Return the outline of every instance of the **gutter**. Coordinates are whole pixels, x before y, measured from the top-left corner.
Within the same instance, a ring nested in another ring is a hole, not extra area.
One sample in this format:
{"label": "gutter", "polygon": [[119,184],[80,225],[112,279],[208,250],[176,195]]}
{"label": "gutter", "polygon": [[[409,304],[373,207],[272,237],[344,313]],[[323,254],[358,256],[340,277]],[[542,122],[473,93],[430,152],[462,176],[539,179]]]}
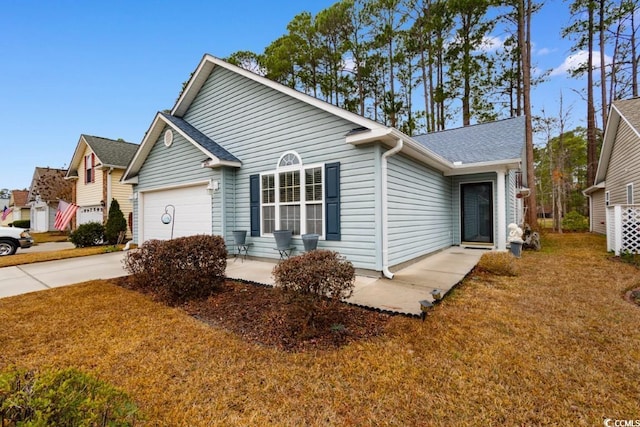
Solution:
{"label": "gutter", "polygon": [[388,231],[388,158],[396,154],[402,150],[404,144],[403,139],[398,138],[394,147],[383,154],[381,161],[382,189],[382,272],[385,277],[389,279],[393,279],[394,275],[389,269],[388,250],[389,246]]}

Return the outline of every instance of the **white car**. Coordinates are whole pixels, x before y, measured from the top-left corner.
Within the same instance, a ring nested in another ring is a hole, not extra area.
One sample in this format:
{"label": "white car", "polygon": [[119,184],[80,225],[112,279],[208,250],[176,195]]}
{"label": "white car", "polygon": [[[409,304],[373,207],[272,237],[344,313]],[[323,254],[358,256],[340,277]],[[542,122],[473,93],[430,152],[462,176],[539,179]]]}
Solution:
{"label": "white car", "polygon": [[12,227],[4,227],[0,226],[0,256],[14,255],[18,248],[28,248],[32,246],[34,242],[27,229]]}

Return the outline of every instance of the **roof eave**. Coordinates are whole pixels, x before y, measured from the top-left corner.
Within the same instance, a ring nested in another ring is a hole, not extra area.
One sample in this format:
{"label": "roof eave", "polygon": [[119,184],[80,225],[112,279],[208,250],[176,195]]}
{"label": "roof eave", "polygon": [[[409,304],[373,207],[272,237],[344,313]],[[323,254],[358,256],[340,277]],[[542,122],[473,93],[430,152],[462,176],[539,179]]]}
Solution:
{"label": "roof eave", "polygon": [[243,164],[241,162],[229,161],[221,160],[217,158],[212,158],[202,163],[202,167],[211,168],[217,168],[225,166],[240,168]]}
{"label": "roof eave", "polygon": [[451,171],[445,172],[445,176],[463,175],[490,172],[505,171],[516,169],[520,169],[522,160],[519,158],[514,158],[512,159],[505,159],[497,161],[477,162],[478,163],[458,164],[454,163]]}

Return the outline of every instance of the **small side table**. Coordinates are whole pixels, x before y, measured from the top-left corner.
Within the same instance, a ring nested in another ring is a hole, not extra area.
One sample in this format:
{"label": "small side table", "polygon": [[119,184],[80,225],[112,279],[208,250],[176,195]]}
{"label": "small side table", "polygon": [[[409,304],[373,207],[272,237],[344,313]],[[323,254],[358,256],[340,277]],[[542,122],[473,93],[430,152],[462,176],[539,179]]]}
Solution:
{"label": "small side table", "polygon": [[248,251],[252,243],[246,243],[242,244],[235,244],[236,252],[234,256],[234,263],[237,259],[239,255],[241,258],[241,262],[244,262],[248,253]]}

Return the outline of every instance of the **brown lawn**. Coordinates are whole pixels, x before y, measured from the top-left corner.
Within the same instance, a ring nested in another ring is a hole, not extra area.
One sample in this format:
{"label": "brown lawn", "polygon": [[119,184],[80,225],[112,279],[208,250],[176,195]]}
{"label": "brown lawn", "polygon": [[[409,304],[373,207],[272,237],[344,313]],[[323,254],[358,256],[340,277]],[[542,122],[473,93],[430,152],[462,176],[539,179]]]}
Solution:
{"label": "brown lawn", "polygon": [[28,368],[77,366],[126,390],[147,416],[147,425],[187,426],[250,425],[602,425],[602,418],[640,419],[640,308],[624,300],[624,291],[640,286],[640,270],[612,259],[605,251],[604,238],[585,234],[546,235],[542,252],[526,252],[516,262],[518,277],[501,277],[475,272],[423,321],[395,316],[388,321],[386,333],[330,351],[288,352],[250,342],[223,328],[194,319],[179,309],[168,308],[136,293],[103,280],[0,300],[0,369],[13,364]]}

